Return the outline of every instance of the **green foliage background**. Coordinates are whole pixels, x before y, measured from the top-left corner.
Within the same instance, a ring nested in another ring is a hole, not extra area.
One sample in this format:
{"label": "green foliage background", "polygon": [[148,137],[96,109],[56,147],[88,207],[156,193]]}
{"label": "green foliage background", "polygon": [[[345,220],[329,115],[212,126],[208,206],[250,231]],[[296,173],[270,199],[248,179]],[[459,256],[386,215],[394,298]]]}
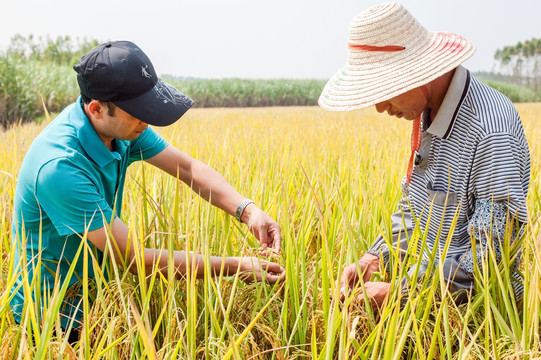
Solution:
{"label": "green foliage background", "polygon": [[[12,38],[10,45],[6,51],[0,53],[0,128],[42,117],[45,107],[52,112],[57,112],[75,100],[79,93],[75,73],[72,68],[82,55],[98,44],[98,40],[80,39],[73,39],[68,36],[54,39],[46,38],[25,37],[17,35]],[[304,106],[317,105],[317,100],[327,79],[241,79],[237,78],[221,79],[198,79],[167,76],[162,77],[195,100],[195,107],[251,107],[274,106]],[[517,69],[524,69],[524,58],[527,54],[530,63],[539,56],[539,51],[518,52],[518,45],[497,51],[495,58],[502,62],[502,66],[513,66],[513,75],[504,75],[484,72],[475,74],[483,81],[505,94],[514,102],[541,102],[541,87],[530,85],[537,77],[531,79]],[[530,49],[530,45],[522,45],[521,49]],[[530,43],[541,44],[532,40]]]}

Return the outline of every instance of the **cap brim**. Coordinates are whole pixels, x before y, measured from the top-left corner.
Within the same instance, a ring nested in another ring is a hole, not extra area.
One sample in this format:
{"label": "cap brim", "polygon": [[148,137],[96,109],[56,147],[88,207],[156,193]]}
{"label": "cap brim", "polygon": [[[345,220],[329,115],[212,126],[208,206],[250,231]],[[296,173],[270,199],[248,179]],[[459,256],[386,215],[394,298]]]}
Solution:
{"label": "cap brim", "polygon": [[131,115],[148,124],[158,126],[166,126],[175,122],[193,105],[194,101],[186,95],[171,85],[166,83],[159,78],[158,81],[152,89],[141,95],[132,99],[112,102],[117,106]]}

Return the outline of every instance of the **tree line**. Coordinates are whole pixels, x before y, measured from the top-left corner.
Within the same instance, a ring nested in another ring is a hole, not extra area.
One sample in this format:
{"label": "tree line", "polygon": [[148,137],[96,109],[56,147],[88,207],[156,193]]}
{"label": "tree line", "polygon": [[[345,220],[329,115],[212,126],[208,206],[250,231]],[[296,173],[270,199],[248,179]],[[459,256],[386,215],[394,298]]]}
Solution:
{"label": "tree line", "polygon": [[538,94],[541,89],[541,39],[534,38],[523,42],[519,41],[518,44],[506,46],[497,50],[494,56],[495,60],[499,61],[502,70],[509,75],[509,82],[516,85],[528,87]]}

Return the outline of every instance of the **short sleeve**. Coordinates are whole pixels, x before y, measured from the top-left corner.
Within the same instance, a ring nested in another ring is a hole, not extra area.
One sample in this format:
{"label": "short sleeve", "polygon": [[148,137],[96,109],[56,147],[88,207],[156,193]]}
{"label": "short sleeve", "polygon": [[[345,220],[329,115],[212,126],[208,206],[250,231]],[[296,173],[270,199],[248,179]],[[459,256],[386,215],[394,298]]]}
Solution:
{"label": "short sleeve", "polygon": [[156,155],[165,149],[168,145],[167,141],[163,139],[160,135],[155,132],[152,128],[148,127],[140,136],[133,140],[130,147],[129,162],[130,163],[141,160],[145,160],[152,157]]}
{"label": "short sleeve", "polygon": [[485,200],[491,202],[504,202],[512,215],[517,217],[520,222],[527,222],[526,198],[529,180],[530,163],[528,145],[509,133],[501,132],[486,135],[479,143],[472,168],[472,178],[474,195],[476,200]]}
{"label": "short sleeve", "polygon": [[71,160],[63,158],[54,160],[47,163],[40,168],[36,181],[35,194],[40,207],[45,213],[61,236],[99,229],[104,226],[112,220],[113,211],[103,196],[99,194],[98,188],[92,181],[88,174],[79,167]]}

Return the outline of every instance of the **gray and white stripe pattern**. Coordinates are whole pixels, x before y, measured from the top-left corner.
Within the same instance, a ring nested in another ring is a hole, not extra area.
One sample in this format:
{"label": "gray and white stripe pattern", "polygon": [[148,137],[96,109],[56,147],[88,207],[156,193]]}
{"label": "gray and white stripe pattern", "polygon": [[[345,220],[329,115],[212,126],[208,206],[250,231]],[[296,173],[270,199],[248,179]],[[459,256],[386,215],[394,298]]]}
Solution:
{"label": "gray and white stripe pattern", "polygon": [[529,150],[520,119],[512,103],[500,93],[470,77],[469,85],[465,90],[465,96],[458,112],[449,125],[452,129],[446,138],[431,134],[428,129],[422,136],[430,141],[429,152],[420,156],[427,159],[426,167],[418,166],[414,168],[410,184],[404,186],[405,194],[408,198],[414,214],[419,220],[421,228],[425,230],[427,247],[431,250],[437,241],[436,236],[440,233],[439,250],[443,251],[455,213],[458,211],[458,220],[451,241],[447,255],[463,254],[471,245],[471,239],[468,233],[468,224],[475,210],[475,202],[479,199],[494,202],[506,202],[510,213],[522,223],[527,223],[526,197],[529,183],[530,165]]}
{"label": "gray and white stripe pattern", "polygon": [[[440,109],[432,124],[424,128],[420,152],[421,160],[414,168],[409,185],[403,180],[402,187],[405,198],[401,202],[401,208],[410,207],[426,237],[425,255],[435,252],[437,260],[449,241],[446,258],[462,258],[472,249],[472,236],[476,235],[476,241],[487,241],[479,238],[479,233],[492,234],[492,229],[478,229],[479,220],[474,224],[472,219],[486,216],[486,209],[476,209],[476,202],[503,204],[508,210],[511,217],[522,224],[527,223],[526,197],[529,185],[530,167],[529,150],[519,115],[513,105],[504,95],[473,78],[466,69],[460,67],[455,70],[455,75]],[[376,255],[388,252],[381,240],[377,240],[368,253]],[[450,234],[455,214],[457,218],[455,230]],[[492,219],[487,219],[484,224],[493,224]]]}

